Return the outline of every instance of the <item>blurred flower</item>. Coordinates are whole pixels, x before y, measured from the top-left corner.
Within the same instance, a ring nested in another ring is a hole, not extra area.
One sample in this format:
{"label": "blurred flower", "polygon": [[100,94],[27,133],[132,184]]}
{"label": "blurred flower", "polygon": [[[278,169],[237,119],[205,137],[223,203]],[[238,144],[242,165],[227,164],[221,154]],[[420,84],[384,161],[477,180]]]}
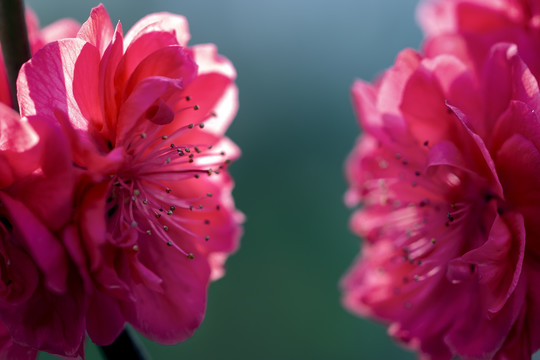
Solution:
{"label": "blurred flower", "polygon": [[480,70],[490,52],[491,46],[498,42],[508,42],[516,44],[520,55],[537,79],[540,78],[540,53],[538,49],[540,45],[540,4],[535,0],[424,0],[419,8],[418,19],[427,37],[424,47],[426,56],[431,57],[441,54],[453,54]]}
{"label": "blurred flower", "polygon": [[218,55],[214,45],[186,46],[190,35],[185,17],[166,13],[152,14],[140,20],[124,37],[120,22],[114,29],[104,6],[94,8],[75,39],[66,39],[46,45],[21,70],[18,82],[18,97],[22,115],[56,120],[70,140],[74,165],[79,171],[75,194],[73,225],[65,231],[65,245],[78,268],[90,299],[86,321],[88,334],[97,345],[110,344],[122,330],[126,321],[146,336],[161,343],[170,344],[185,340],[201,322],[205,311],[207,287],[210,280],[221,276],[224,259],[237,248],[241,229],[242,215],[235,209],[231,194],[233,183],[227,171],[227,164],[239,156],[239,149],[223,135],[238,109],[234,67],[228,60]]}
{"label": "blurred flower", "polygon": [[[41,29],[40,28],[38,19],[33,11],[29,8],[27,8],[25,16],[31,53],[33,54],[47,43],[63,38],[71,37],[75,37],[80,27],[79,23],[72,19],[61,19]],[[12,103],[7,75],[2,54],[0,50],[0,102],[12,107]]]}
{"label": "blurred flower", "polygon": [[446,55],[424,58],[411,50],[405,50],[398,57],[394,66],[374,86],[358,80],[353,87],[353,102],[364,132],[347,162],[347,172],[350,185],[346,200],[349,205],[364,204],[353,216],[351,223],[353,230],[365,239],[362,254],[343,281],[344,303],[353,312],[390,323],[389,333],[412,349],[419,350],[424,358],[450,359],[456,356],[468,359],[528,359],[540,346],[540,289],[537,284],[540,278],[539,247],[540,226],[537,220],[540,215],[540,124],[537,114],[540,110],[540,93],[537,81],[517,54],[516,45],[498,44],[492,48],[479,76],[454,56]]}
{"label": "blurred flower", "polygon": [[73,269],[61,240],[61,230],[69,222],[72,199],[74,174],[68,144],[57,126],[39,118],[20,119],[17,113],[0,102],[0,321],[0,358],[36,358],[38,349],[64,355],[76,355],[82,351],[85,335],[84,311],[86,302],[82,287],[76,282],[68,288]]}

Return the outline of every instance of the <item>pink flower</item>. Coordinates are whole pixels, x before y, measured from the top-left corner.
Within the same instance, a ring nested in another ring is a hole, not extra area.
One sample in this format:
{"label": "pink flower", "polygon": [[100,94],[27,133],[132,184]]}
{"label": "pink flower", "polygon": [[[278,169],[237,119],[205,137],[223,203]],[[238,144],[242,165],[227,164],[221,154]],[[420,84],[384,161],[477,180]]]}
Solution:
{"label": "pink flower", "polygon": [[501,43],[492,49],[479,77],[455,57],[446,54],[426,59],[409,49],[403,52],[375,86],[359,81],[353,87],[353,102],[364,132],[347,162],[347,171],[350,187],[345,200],[351,205],[364,203],[351,220],[352,229],[365,240],[362,253],[343,281],[345,307],[356,313],[379,319],[390,324],[389,333],[410,348],[420,351],[426,359],[450,359],[455,356],[467,359],[528,359],[540,346],[540,250],[539,243],[540,189],[540,123],[537,115],[540,110],[540,93],[537,81],[517,54],[516,46]]}
{"label": "pink flower", "polygon": [[441,54],[453,54],[477,68],[481,69],[486,58],[490,52],[491,46],[499,42],[508,42],[516,44],[521,57],[538,79],[540,75],[540,53],[538,49],[540,45],[540,6],[536,0],[425,0],[419,8],[418,19],[427,37],[424,48],[426,56],[431,57]]}
{"label": "pink flower", "polygon": [[95,7],[75,39],[65,39],[46,45],[21,70],[18,83],[18,96],[22,114],[56,120],[70,140],[74,166],[79,169],[72,226],[66,230],[64,241],[73,261],[77,264],[90,300],[86,320],[88,334],[97,345],[110,344],[128,322],[145,335],[158,342],[169,344],[185,340],[199,325],[204,315],[208,282],[222,275],[224,258],[238,247],[242,216],[235,208],[231,195],[233,183],[227,171],[227,164],[239,156],[239,149],[223,135],[238,109],[234,68],[228,60],[218,55],[214,45],[187,46],[189,35],[186,18],[168,13],[152,14],[140,20],[124,37],[120,22],[114,29],[104,6]]}
{"label": "pink flower", "polygon": [[[40,30],[39,22],[34,12],[28,7],[25,15],[29,41],[32,55],[47,43],[53,41],[63,38],[71,37],[75,37],[80,27],[79,23],[72,19],[62,19],[51,24]],[[12,107],[12,102],[8,83],[8,79],[1,51],[0,52],[0,102]]]}
{"label": "pink flower", "polygon": [[38,349],[64,355],[75,355],[81,353],[85,335],[85,326],[83,317],[86,300],[82,297],[83,293],[81,286],[75,285],[67,291],[68,282],[73,278],[71,265],[60,236],[70,217],[74,177],[68,145],[57,126],[39,118],[20,119],[17,113],[0,103],[0,319],[0,358],[35,358]]}

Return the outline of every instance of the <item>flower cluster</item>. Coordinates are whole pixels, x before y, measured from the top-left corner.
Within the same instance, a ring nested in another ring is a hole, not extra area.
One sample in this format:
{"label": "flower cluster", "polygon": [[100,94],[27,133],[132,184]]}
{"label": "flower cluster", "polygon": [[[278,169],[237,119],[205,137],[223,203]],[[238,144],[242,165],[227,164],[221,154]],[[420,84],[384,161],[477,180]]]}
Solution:
{"label": "flower cluster", "polygon": [[349,205],[364,204],[351,218],[351,229],[364,239],[362,252],[342,282],[345,306],[354,313],[388,322],[391,335],[426,359],[529,359],[540,346],[540,289],[537,284],[540,278],[540,227],[537,220],[540,215],[540,51],[540,8],[535,0],[436,0],[423,2],[418,13],[427,37],[422,51],[404,50],[375,84],[357,81],[352,88],[353,102],[363,133],[347,161],[346,168],[350,187],[345,199]]}
{"label": "flower cluster", "polygon": [[235,115],[238,105],[234,66],[210,44],[188,47],[189,33],[185,17],[167,13],[151,14],[140,20],[124,35],[120,22],[114,28],[104,7],[100,5],[92,10],[90,17],[82,26],[64,20],[40,31],[32,13],[26,15],[33,56],[20,70],[16,87],[20,115],[10,109],[10,97],[4,67],[0,62],[0,284],[0,358],[34,359],[40,350],[68,357],[83,357],[86,333],[98,345],[110,345],[128,323],[144,335],[163,344],[173,344],[188,338],[201,322],[204,315],[208,283],[222,275],[225,258],[238,247],[243,214],[236,210],[231,194],[233,183],[227,169],[230,162],[238,158],[240,151],[224,134]]}

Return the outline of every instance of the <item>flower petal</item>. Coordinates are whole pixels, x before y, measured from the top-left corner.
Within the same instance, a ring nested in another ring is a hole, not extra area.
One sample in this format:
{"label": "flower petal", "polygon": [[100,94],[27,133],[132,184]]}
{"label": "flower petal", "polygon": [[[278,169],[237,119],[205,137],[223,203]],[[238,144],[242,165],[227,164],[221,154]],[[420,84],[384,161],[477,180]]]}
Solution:
{"label": "flower petal", "polygon": [[93,45],[98,49],[102,56],[109,45],[112,39],[114,31],[110,18],[104,6],[101,4],[92,9],[90,16],[86,22],[81,27],[77,35],[77,37]]}

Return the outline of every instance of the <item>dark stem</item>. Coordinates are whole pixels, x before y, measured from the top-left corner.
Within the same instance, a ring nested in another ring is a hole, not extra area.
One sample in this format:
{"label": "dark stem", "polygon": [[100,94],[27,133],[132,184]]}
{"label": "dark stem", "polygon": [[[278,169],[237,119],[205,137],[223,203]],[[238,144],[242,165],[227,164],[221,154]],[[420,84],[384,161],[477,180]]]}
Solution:
{"label": "dark stem", "polygon": [[105,358],[109,360],[116,359],[150,360],[149,356],[146,352],[134,333],[130,328],[126,328],[111,345],[105,346],[101,346],[101,350]]}
{"label": "dark stem", "polygon": [[25,20],[24,7],[23,0],[0,0],[0,42],[7,73],[13,103],[12,106],[18,112],[18,106],[16,98],[16,81],[20,68],[31,56]]}

